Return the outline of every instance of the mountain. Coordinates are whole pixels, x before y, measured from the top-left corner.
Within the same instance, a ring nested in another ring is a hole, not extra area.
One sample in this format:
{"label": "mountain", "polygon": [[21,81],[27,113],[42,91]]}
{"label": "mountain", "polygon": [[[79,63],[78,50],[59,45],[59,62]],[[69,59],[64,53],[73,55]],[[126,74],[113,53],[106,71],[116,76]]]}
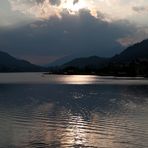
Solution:
{"label": "mountain", "polygon": [[113,62],[128,62],[132,61],[136,59],[148,59],[148,39],[145,40],[139,43],[133,45],[129,47],[122,52],[118,55],[114,56],[112,59]]}
{"label": "mountain", "polygon": [[107,73],[109,75],[126,76],[141,76],[148,77],[148,39],[133,45],[129,47],[122,52],[118,55],[114,56],[110,61],[109,65],[103,70],[102,69],[103,73]]}
{"label": "mountain", "polygon": [[61,65],[61,67],[72,67],[83,68],[88,67],[95,68],[99,69],[104,67],[108,65],[110,63],[121,63],[128,62],[128,63],[134,60],[143,59],[148,59],[148,39],[133,45],[129,47],[122,52],[118,55],[115,55],[115,56],[111,58],[107,58],[95,56],[87,57],[77,58],[70,61],[66,63]]}
{"label": "mountain", "polygon": [[104,58],[96,56],[93,56],[89,57],[77,58],[73,60],[62,65],[62,67],[76,67],[81,69],[86,68],[96,69],[101,68],[107,65],[110,59],[111,58]]}
{"label": "mountain", "polygon": [[27,72],[40,71],[44,71],[44,68],[41,67],[30,63],[30,62],[24,60],[18,59],[12,56],[5,52],[0,51],[0,72]]}
{"label": "mountain", "polygon": [[96,71],[99,69],[101,69],[107,66],[110,60],[110,58],[105,58],[94,56],[90,56],[92,57],[87,57],[77,58],[70,61],[64,64],[63,64],[60,66],[53,68],[50,69],[52,73],[61,74],[96,74]]}
{"label": "mountain", "polygon": [[66,63],[75,58],[77,57],[73,55],[74,56],[66,56],[58,59],[50,63],[43,65],[46,67],[51,67],[60,66]]}
{"label": "mountain", "polygon": [[101,58],[97,56],[93,56],[84,58],[76,58],[75,57],[78,57],[78,55],[74,57],[74,58],[76,59],[71,60],[72,58],[71,56],[67,56],[57,60],[51,63],[46,65],[47,67],[62,66],[66,67],[70,66],[82,68],[82,67],[91,66],[100,68],[100,66],[103,67],[110,59],[110,62],[117,62],[115,63],[122,62],[128,62],[133,60],[138,59],[148,58],[148,39],[133,45],[129,47],[119,54],[114,56],[111,58]]}
{"label": "mountain", "polygon": [[119,54],[111,58],[105,58],[94,56],[82,58],[77,58],[60,66],[55,69],[54,70],[55,73],[68,74],[92,74],[105,75],[124,76],[141,76],[148,77],[148,39],[133,45],[129,47]]}

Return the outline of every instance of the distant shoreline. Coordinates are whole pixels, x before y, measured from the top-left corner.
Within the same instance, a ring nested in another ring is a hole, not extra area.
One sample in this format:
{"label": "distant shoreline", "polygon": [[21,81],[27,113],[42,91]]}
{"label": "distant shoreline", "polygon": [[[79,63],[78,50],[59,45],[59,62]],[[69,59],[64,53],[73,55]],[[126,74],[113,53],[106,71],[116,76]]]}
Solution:
{"label": "distant shoreline", "polygon": [[45,72],[42,74],[47,75],[87,75],[98,76],[102,76],[106,77],[104,76],[109,77],[119,77],[123,78],[121,77],[132,78],[148,78],[148,77],[141,75],[134,76],[126,75],[115,75],[103,74],[105,75],[101,74],[103,75],[99,74],[85,73],[86,74],[82,73],[73,73],[69,74],[68,72],[68,74],[64,73],[55,73]]}
{"label": "distant shoreline", "polygon": [[102,76],[106,77],[104,76],[109,77],[119,77],[123,78],[121,77],[132,78],[148,78],[148,76],[140,75],[130,76],[132,75],[128,75],[124,74],[126,75],[122,74],[121,75],[119,74],[120,75],[116,74],[118,75],[105,74],[101,74],[97,73],[99,74],[95,73],[60,73],[46,72],[34,71],[36,72],[30,71],[31,72],[27,71],[25,72],[21,72],[15,71],[17,72],[0,72],[0,74],[8,74],[23,73],[40,73],[44,75],[85,75],[83,76],[87,75],[98,76]]}

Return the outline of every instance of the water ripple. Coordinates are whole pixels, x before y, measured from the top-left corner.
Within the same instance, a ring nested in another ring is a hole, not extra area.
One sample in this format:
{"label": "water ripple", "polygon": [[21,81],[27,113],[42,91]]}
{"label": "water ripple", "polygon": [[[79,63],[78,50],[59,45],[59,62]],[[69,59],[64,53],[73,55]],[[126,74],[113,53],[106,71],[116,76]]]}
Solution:
{"label": "water ripple", "polygon": [[24,85],[15,85],[10,87],[1,86],[0,97],[0,148],[88,148],[141,148],[148,148],[148,97],[147,87],[131,86],[102,86],[98,85],[94,86],[76,86],[74,85],[70,86],[38,85],[32,86]]}

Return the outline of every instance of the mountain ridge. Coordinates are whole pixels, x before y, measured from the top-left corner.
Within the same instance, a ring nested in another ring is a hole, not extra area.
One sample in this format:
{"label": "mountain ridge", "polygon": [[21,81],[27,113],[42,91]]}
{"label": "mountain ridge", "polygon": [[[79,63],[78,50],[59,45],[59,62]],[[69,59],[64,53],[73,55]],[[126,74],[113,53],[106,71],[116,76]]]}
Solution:
{"label": "mountain ridge", "polygon": [[22,59],[18,59],[12,56],[6,52],[2,51],[0,51],[0,72],[25,72],[29,71],[27,72],[39,71],[43,71],[44,69],[43,67],[33,64],[27,61]]}
{"label": "mountain ridge", "polygon": [[135,44],[127,48],[119,54],[114,56],[111,58],[104,58],[96,56],[87,57],[77,58],[70,61],[66,63],[59,66],[59,71],[57,70],[56,72],[63,74],[88,74],[107,75],[126,76],[148,76],[148,39],[147,39]]}
{"label": "mountain ridge", "polygon": [[70,67],[74,66],[73,67],[83,68],[87,67],[96,68],[99,66],[101,69],[101,67],[106,65],[109,61],[110,58],[107,58],[95,56],[89,56],[91,57],[86,57],[78,58],[74,59],[69,62],[62,65],[62,67],[72,66]]}
{"label": "mountain ridge", "polygon": [[148,59],[148,39],[146,39],[142,41],[130,46],[124,50],[118,55],[114,56],[112,59],[112,61],[123,62],[128,62],[132,60],[145,58]]}
{"label": "mountain ridge", "polygon": [[[146,39],[141,42],[135,44],[128,47],[119,54],[114,56],[110,58],[101,57],[97,56],[83,57],[77,58],[63,64],[61,66],[65,65],[66,67],[66,65],[69,66],[69,65],[72,66],[76,66],[76,64],[79,59],[79,63],[81,59],[83,62],[85,58],[86,59],[98,58],[103,60],[107,59],[105,60],[110,60],[110,62],[129,62],[136,59],[148,59],[148,39]],[[90,63],[92,62],[91,60]],[[74,63],[75,61],[76,63]]]}

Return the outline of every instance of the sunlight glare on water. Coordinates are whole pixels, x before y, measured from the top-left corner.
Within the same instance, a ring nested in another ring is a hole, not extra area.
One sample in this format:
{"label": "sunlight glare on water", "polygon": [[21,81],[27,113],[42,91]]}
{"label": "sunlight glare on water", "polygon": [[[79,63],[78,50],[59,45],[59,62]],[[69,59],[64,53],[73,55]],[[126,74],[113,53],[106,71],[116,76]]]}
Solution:
{"label": "sunlight glare on water", "polygon": [[139,77],[131,78],[133,77],[123,77],[105,76],[86,75],[51,75],[40,73],[1,73],[0,76],[0,84],[38,84],[76,84],[80,85],[79,84],[83,85],[83,84],[87,85],[92,84],[110,84],[129,85],[148,85],[148,80],[147,78]]}
{"label": "sunlight glare on water", "polygon": [[59,81],[65,84],[91,84],[95,83],[96,79],[96,76],[92,76],[86,75],[87,76],[81,75],[71,75],[67,77],[68,76],[66,76],[62,78],[61,77]]}

